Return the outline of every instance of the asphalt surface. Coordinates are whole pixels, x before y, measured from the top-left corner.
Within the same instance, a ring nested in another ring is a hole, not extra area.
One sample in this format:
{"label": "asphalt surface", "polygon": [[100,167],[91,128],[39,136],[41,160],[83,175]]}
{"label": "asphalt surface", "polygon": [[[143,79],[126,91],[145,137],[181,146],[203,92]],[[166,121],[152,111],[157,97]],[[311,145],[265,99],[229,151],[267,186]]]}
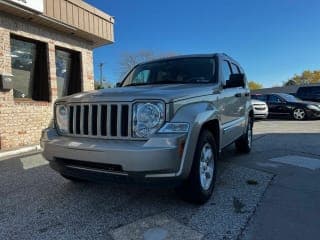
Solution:
{"label": "asphalt surface", "polygon": [[218,164],[219,173],[214,194],[208,203],[202,206],[197,206],[183,202],[176,195],[172,189],[148,187],[110,183],[74,183],[66,180],[49,168],[46,161],[37,153],[0,160],[0,239],[169,239],[319,239],[320,231],[320,222],[317,217],[320,210],[320,173],[320,121],[305,121],[301,122],[268,120],[256,122],[254,129],[254,148],[250,155],[238,155],[232,145],[223,152],[223,158]]}

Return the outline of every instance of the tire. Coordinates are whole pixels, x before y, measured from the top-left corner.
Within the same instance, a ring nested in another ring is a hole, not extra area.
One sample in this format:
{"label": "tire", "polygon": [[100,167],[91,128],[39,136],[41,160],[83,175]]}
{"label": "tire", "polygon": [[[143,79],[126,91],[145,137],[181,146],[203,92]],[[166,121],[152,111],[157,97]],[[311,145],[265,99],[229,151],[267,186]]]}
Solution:
{"label": "tire", "polygon": [[235,145],[237,150],[238,151],[242,153],[250,153],[250,152],[252,148],[252,140],[253,130],[252,132],[253,124],[253,119],[251,118],[249,118],[249,121],[247,127],[246,133],[241,137],[239,139],[235,141]]}
{"label": "tire", "polygon": [[293,110],[292,115],[295,120],[305,120],[306,118],[306,113],[304,109],[300,108],[297,108]]}
{"label": "tire", "polygon": [[212,134],[207,130],[203,130],[200,135],[196,148],[192,166],[190,174],[187,180],[184,181],[182,185],[177,188],[177,191],[181,198],[189,202],[197,204],[202,204],[208,201],[211,196],[212,195],[216,179],[216,162],[218,158],[218,151],[216,143],[214,138]]}
{"label": "tire", "polygon": [[79,178],[67,175],[60,173],[61,176],[66,179],[73,182],[86,182],[86,180]]}

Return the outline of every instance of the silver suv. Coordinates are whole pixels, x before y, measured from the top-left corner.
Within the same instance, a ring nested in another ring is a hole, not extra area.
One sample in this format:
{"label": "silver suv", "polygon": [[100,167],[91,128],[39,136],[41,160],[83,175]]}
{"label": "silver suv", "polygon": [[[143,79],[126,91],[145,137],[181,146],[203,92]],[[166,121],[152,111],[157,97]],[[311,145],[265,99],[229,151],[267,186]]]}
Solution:
{"label": "silver suv", "polygon": [[216,174],[216,163],[223,148],[235,142],[236,147],[239,151],[248,153],[251,149],[252,139],[253,114],[247,82],[242,68],[235,60],[224,54],[205,54],[174,57],[156,60],[140,64],[133,68],[117,88],[81,93],[59,99],[55,104],[54,127],[43,130],[41,142],[45,158],[50,161],[50,166],[66,178],[73,180],[90,179],[109,179],[136,181],[176,183],[178,193],[187,200],[198,203],[203,203],[208,200],[213,191]]}

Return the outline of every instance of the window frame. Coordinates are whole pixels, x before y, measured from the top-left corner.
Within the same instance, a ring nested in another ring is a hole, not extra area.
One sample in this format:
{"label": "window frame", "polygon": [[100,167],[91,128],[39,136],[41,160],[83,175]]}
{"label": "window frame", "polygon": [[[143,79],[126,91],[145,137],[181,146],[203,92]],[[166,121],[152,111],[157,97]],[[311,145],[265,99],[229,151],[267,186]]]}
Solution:
{"label": "window frame", "polygon": [[[240,69],[238,65],[232,62],[231,61],[231,66],[232,74],[241,74],[241,73]],[[234,70],[233,67],[233,66],[236,68],[237,72],[232,71]]]}
{"label": "window frame", "polygon": [[[221,68],[223,80],[222,82],[224,86],[229,79],[230,81],[230,76],[232,73],[232,69],[230,63],[231,62],[227,59],[222,59],[221,64]],[[227,64],[230,72],[229,77],[228,79],[225,79],[224,72],[224,67],[225,63]]]}
{"label": "window frame", "polygon": [[[78,72],[79,72],[79,78],[78,78],[80,81],[79,86],[79,90],[78,92],[82,92],[84,89],[83,84],[84,86],[83,77],[83,58],[82,53],[83,52],[72,49],[60,46],[61,45],[55,45],[55,52],[54,50],[55,58],[55,68],[56,66],[56,62],[57,52],[56,52],[57,50],[69,53],[72,55],[77,55],[79,59],[79,68],[80,68]],[[61,98],[62,97],[70,95],[77,93],[77,92],[75,92],[70,94],[68,93],[65,95],[62,94]],[[55,71],[56,80],[57,82],[57,75]],[[58,96],[58,88],[57,90],[57,98]],[[69,85],[70,80],[69,78],[68,83]],[[72,63],[71,61],[71,65],[72,67]]]}
{"label": "window frame", "polygon": [[[33,67],[35,68],[33,71],[37,68],[39,63],[37,58],[36,58],[39,53],[37,52],[41,49],[43,56],[40,56],[46,59],[44,60],[46,61],[40,61],[41,63],[45,62],[46,66],[45,70],[44,68],[45,73],[41,76],[39,81],[43,80],[44,78],[46,81],[45,86],[43,86],[43,89],[39,92],[47,91],[47,92],[46,96],[39,100],[38,99],[34,99],[34,86],[30,87],[32,88],[31,93],[31,97],[23,98],[18,98],[13,96],[14,103],[15,102],[30,102],[37,103],[41,102],[48,103],[52,101],[51,91],[50,78],[50,73],[49,52],[49,47],[47,42],[42,41],[35,39],[33,39],[23,36],[12,33],[10,33],[10,56],[12,49],[11,40],[14,39],[16,40],[34,44],[36,45],[35,56],[35,62]],[[35,81],[35,74],[33,74],[32,79],[30,79],[31,83]],[[11,59],[11,71],[13,74],[12,61],[12,56]],[[14,91],[12,91],[12,94],[14,94]]]}

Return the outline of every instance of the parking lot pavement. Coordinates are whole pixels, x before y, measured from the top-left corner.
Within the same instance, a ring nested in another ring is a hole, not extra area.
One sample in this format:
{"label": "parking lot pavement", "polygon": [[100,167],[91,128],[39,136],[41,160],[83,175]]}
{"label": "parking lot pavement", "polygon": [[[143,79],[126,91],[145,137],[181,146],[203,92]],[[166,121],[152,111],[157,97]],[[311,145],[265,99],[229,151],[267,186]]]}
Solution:
{"label": "parking lot pavement", "polygon": [[256,131],[254,149],[249,157],[242,156],[238,157],[233,156],[229,150],[224,153],[228,161],[247,167],[268,172],[275,175],[264,195],[255,213],[251,218],[244,232],[242,233],[241,238],[246,240],[253,239],[265,240],[276,239],[319,239],[320,233],[320,221],[318,220],[320,209],[320,189],[319,185],[320,179],[320,121],[305,121],[301,122],[293,121],[276,121],[274,120],[257,122],[255,127]]}
{"label": "parking lot pavement", "polygon": [[[223,160],[218,163],[219,174],[213,197],[204,206],[196,206],[180,201],[172,189],[155,188],[109,183],[73,183],[64,179],[49,168],[39,153],[7,159],[0,159],[0,239],[240,239],[298,239],[303,235],[305,239],[313,239],[320,234],[318,217],[320,196],[319,181],[319,169],[316,161],[320,161],[320,154],[319,127],[320,121],[293,122],[283,121],[262,121],[255,124],[254,149],[250,155],[236,155],[233,145],[223,152]],[[299,129],[305,123],[304,131]],[[274,128],[282,128],[278,133]]]}

